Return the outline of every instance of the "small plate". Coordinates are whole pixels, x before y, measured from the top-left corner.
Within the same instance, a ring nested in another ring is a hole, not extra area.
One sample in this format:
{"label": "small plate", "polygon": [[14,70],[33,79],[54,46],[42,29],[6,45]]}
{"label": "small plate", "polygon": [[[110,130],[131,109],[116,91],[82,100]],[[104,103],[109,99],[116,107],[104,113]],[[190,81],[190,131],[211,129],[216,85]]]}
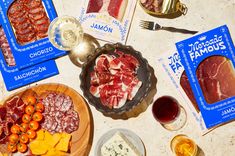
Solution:
{"label": "small plate", "polygon": [[104,134],[99,140],[96,146],[95,151],[95,155],[98,156],[102,156],[101,153],[101,149],[102,145],[110,139],[116,132],[120,132],[127,137],[127,138],[136,148],[140,152],[142,156],[143,156],[147,155],[145,153],[145,148],[143,143],[141,139],[133,132],[129,130],[125,129],[114,129],[112,130],[111,130]]}
{"label": "small plate", "polygon": [[[96,49],[95,55],[89,57],[87,62],[85,62],[82,68],[82,71],[80,75],[81,84],[80,86],[82,90],[84,95],[89,102],[89,104],[93,105],[95,108],[106,115],[112,115],[116,114],[120,115],[124,113],[128,112],[142,102],[143,100],[148,94],[151,89],[151,74],[149,65],[146,59],[142,57],[141,53],[135,50],[130,46],[126,46],[119,43],[115,44],[107,44],[100,48]],[[117,55],[113,52],[117,49],[127,54],[129,54],[133,56],[139,61],[140,65],[140,66],[137,71],[137,76],[140,81],[142,81],[142,86],[141,86],[136,94],[133,99],[126,102],[125,105],[119,108],[110,108],[106,106],[105,106],[101,103],[100,98],[98,98],[94,96],[90,93],[90,79],[91,81],[90,73],[94,70],[95,62],[96,58],[100,56],[102,54],[110,54]]]}

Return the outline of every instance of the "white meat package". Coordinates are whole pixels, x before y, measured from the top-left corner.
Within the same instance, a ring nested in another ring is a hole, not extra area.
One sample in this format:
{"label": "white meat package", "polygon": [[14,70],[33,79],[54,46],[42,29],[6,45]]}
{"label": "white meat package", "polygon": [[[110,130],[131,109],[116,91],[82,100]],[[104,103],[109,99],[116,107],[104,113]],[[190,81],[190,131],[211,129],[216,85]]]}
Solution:
{"label": "white meat package", "polygon": [[130,26],[134,12],[137,0],[82,0],[82,6],[79,19],[84,29],[84,31],[99,39],[106,41],[115,43],[118,42],[125,44],[128,34]]}
{"label": "white meat package", "polygon": [[166,74],[165,78],[169,80],[169,82],[171,82],[177,90],[178,92],[183,98],[188,107],[199,125],[201,130],[202,134],[203,135],[213,129],[207,129],[206,127],[200,111],[197,103],[190,85],[188,79],[187,75],[186,75],[184,67],[181,62],[180,56],[178,52],[171,52],[173,53],[168,53],[163,55],[158,58],[157,59],[158,65],[160,62],[160,66],[159,67],[165,72],[162,74]]}

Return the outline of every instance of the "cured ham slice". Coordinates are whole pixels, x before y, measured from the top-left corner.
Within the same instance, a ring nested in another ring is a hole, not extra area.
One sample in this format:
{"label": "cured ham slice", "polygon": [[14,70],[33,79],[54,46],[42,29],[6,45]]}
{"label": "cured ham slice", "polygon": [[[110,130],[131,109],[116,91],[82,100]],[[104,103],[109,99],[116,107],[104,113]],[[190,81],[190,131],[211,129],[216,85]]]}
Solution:
{"label": "cured ham slice", "polygon": [[121,21],[124,16],[125,12],[128,2],[128,0],[90,0],[88,4],[87,11],[87,13],[99,13],[106,12],[111,16],[115,18],[120,21]]}
{"label": "cured ham slice", "polygon": [[5,103],[3,106],[0,106],[0,143],[6,143],[7,140],[7,136],[11,135],[10,128],[13,124],[18,123],[23,115],[25,107],[25,105],[23,101],[19,96],[16,96],[7,101]]}
{"label": "cured ham slice", "polygon": [[197,111],[198,112],[200,111],[194,95],[191,87],[187,76],[185,72],[186,71],[184,71],[181,76],[180,80],[180,84],[183,89],[185,92],[187,96],[188,96],[194,107]]}
{"label": "cured ham slice", "polygon": [[[196,74],[202,91],[205,99],[208,104],[212,104],[220,101],[230,97],[234,97],[235,95],[235,73],[234,68],[230,60],[222,56],[212,56],[203,61],[198,67]],[[190,85],[190,84],[187,76],[184,71],[181,77],[180,82],[180,83],[185,92],[194,106],[198,112],[200,111],[198,106],[196,102],[196,100]]]}
{"label": "cured ham slice", "polygon": [[230,60],[222,56],[212,56],[203,61],[199,66],[196,73],[201,88],[203,92],[205,100],[209,105],[227,98],[235,96],[235,71],[233,66]]}
{"label": "cured ham slice", "polygon": [[96,97],[99,97],[102,104],[110,108],[120,108],[125,104],[127,100],[132,100],[138,91],[142,84],[137,77],[137,70],[140,64],[136,58],[130,54],[126,54],[120,51],[116,50],[114,55],[103,54],[99,56],[96,60],[96,64],[94,68],[94,71],[90,73],[91,78],[90,85],[91,83],[90,89],[90,93]]}
{"label": "cured ham slice", "polygon": [[87,13],[98,12],[99,12],[103,5],[103,0],[90,0],[88,4],[87,11]]}
{"label": "cured ham slice", "polygon": [[121,21],[124,16],[128,1],[129,0],[110,0],[109,6],[108,7],[108,11],[109,15]]}

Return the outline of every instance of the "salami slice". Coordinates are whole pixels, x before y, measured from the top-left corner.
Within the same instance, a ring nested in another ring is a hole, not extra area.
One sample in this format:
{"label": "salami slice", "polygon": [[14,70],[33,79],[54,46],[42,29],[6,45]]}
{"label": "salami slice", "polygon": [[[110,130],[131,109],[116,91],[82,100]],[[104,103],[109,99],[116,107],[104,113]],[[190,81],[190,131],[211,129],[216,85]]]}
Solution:
{"label": "salami slice", "polygon": [[24,8],[23,4],[16,1],[11,5],[11,6],[8,11],[9,14],[14,16],[15,15],[25,9],[22,8]]}
{"label": "salami slice", "polygon": [[19,25],[15,27],[16,32],[19,31],[21,31],[27,29],[33,30],[33,29],[32,25],[28,22],[24,22],[26,23],[19,24]]}
{"label": "salami slice", "polygon": [[77,112],[76,113],[73,109],[73,111],[69,111],[71,112],[67,114],[65,118],[64,117],[62,122],[63,128],[63,130],[67,133],[72,133],[72,132],[77,130],[79,125],[79,120]]}
{"label": "salami slice", "polygon": [[38,20],[35,20],[33,23],[36,28],[38,25],[46,24],[49,24],[50,22],[48,18],[49,17],[44,16],[44,17]]}
{"label": "salami slice", "polygon": [[38,20],[43,18],[43,17],[47,16],[44,10],[43,10],[39,11],[39,12],[34,14],[30,14],[28,15],[32,22],[33,21]]}
{"label": "salami slice", "polygon": [[34,32],[31,32],[31,33],[23,35],[19,35],[17,38],[18,41],[24,43],[25,43],[36,40],[36,37]]}
{"label": "salami slice", "polygon": [[27,8],[30,8],[28,9],[33,8],[37,8],[41,6],[42,6],[42,2],[39,0],[27,0],[26,4]]}
{"label": "salami slice", "polygon": [[20,29],[16,30],[16,34],[20,37],[25,35],[34,34],[35,33],[33,28],[32,27],[28,27],[25,29]]}
{"label": "salami slice", "polygon": [[37,14],[43,11],[44,13],[44,7],[42,6],[38,6],[40,7],[32,8],[29,10],[29,14]]}

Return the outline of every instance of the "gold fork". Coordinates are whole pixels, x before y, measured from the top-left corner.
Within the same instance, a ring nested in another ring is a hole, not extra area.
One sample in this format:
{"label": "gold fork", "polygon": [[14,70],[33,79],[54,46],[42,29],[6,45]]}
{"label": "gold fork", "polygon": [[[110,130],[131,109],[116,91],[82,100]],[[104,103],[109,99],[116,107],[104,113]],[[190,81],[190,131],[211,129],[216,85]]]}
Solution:
{"label": "gold fork", "polygon": [[195,34],[199,31],[193,31],[185,29],[178,28],[172,27],[168,27],[162,26],[157,23],[155,23],[151,21],[145,21],[141,20],[140,22],[140,26],[141,28],[155,31],[160,30],[164,30],[172,32],[176,32],[188,34]]}

